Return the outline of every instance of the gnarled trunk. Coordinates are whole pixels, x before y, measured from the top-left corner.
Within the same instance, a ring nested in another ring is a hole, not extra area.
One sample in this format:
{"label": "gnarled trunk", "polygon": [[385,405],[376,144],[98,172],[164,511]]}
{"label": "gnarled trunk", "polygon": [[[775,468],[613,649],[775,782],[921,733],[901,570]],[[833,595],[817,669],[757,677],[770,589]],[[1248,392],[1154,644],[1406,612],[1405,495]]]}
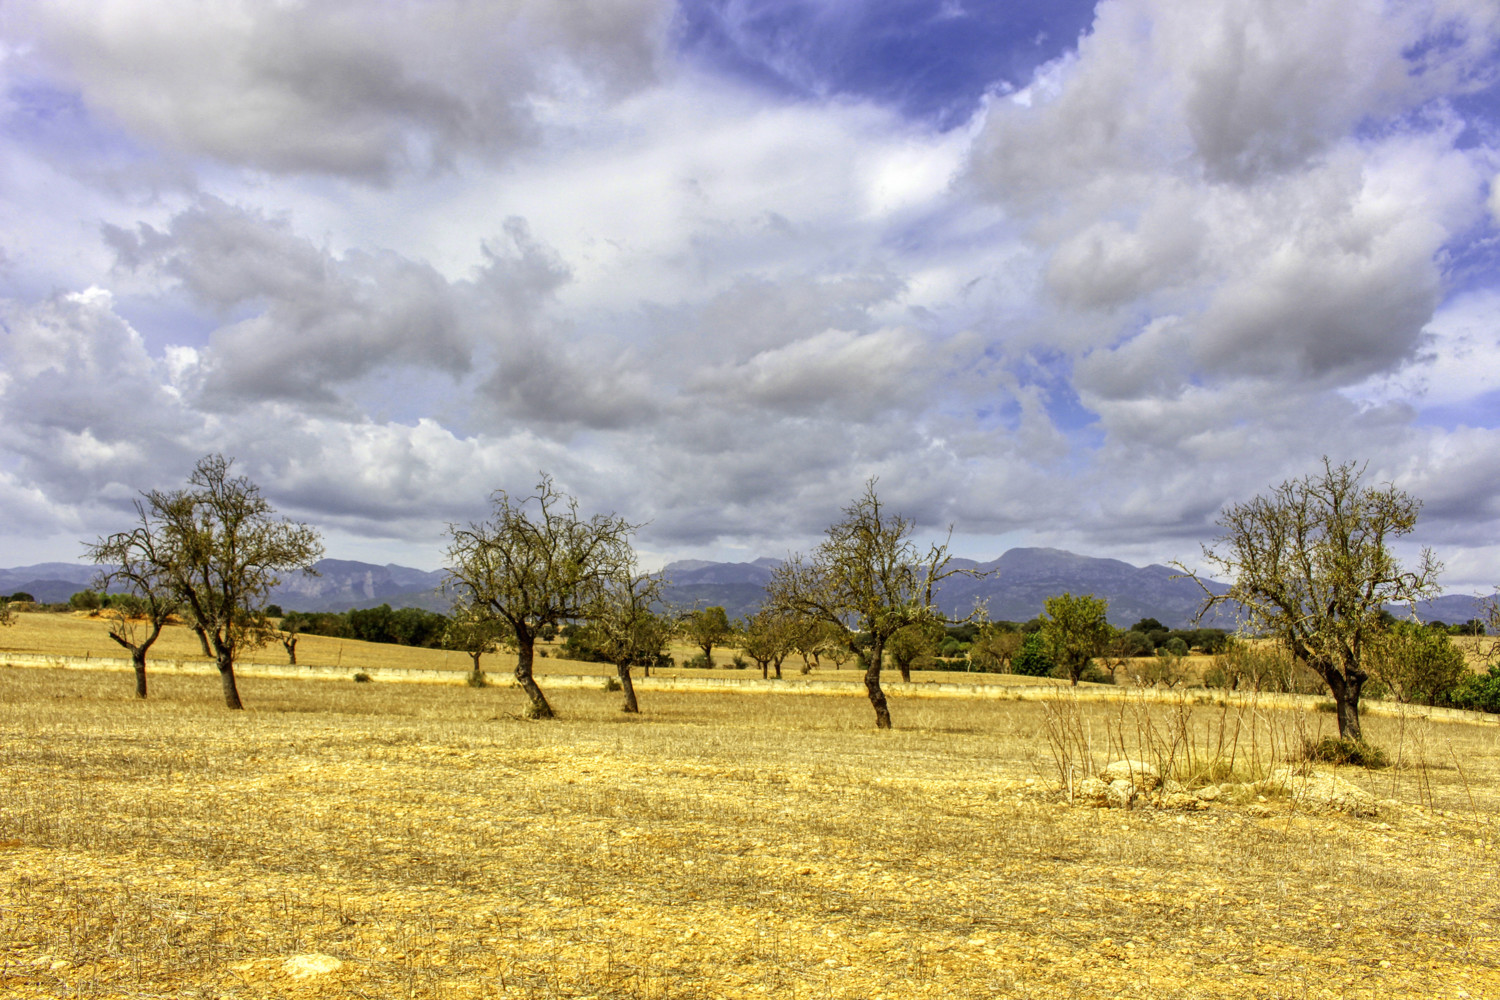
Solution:
{"label": "gnarled trunk", "polygon": [[481,665],[482,651],[478,652],[470,651],[468,655],[470,655],[472,663],[471,673],[468,682],[471,687],[483,687],[487,684]]}
{"label": "gnarled trunk", "polygon": [[526,711],[527,718],[546,719],[555,717],[553,710],[533,678],[534,636],[517,628],[517,665],[515,671],[516,680],[531,701]]}
{"label": "gnarled trunk", "polygon": [[1362,740],[1359,703],[1365,676],[1357,673],[1352,677],[1347,677],[1335,668],[1325,672],[1325,679],[1334,698],[1336,715],[1340,737],[1345,739]]}
{"label": "gnarled trunk", "polygon": [[227,708],[234,710],[242,710],[243,706],[237,688],[233,664],[233,649],[220,646],[216,658],[221,680],[221,684]]}
{"label": "gnarled trunk", "polygon": [[877,637],[873,642],[868,656],[866,660],[867,664],[864,681],[870,701],[875,712],[877,729],[890,729],[892,724],[885,695],[881,686],[881,664],[883,653],[883,642]]}
{"label": "gnarled trunk", "polygon": [[639,710],[631,675],[631,669],[629,663],[619,663],[617,667],[617,675],[622,688],[624,697],[622,711],[626,713],[638,714]]}

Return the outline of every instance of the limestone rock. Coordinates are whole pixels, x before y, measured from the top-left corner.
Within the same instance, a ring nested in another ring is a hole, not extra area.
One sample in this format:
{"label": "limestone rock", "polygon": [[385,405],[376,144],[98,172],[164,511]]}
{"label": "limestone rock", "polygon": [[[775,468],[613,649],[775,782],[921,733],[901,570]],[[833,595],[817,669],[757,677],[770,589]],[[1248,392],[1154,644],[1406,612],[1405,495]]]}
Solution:
{"label": "limestone rock", "polygon": [[1161,782],[1161,775],[1154,766],[1144,761],[1124,759],[1112,762],[1106,766],[1102,774],[1104,780],[1111,782],[1124,780],[1145,791],[1154,790]]}
{"label": "limestone rock", "polygon": [[1343,813],[1354,816],[1367,817],[1378,815],[1379,807],[1375,797],[1347,780],[1336,775],[1321,771],[1308,771],[1304,773],[1292,768],[1279,768],[1260,784],[1264,791],[1288,794],[1300,808]]}
{"label": "limestone rock", "polygon": [[1075,797],[1080,800],[1098,803],[1103,803],[1107,796],[1108,786],[1097,777],[1088,777],[1079,782],[1075,789]]}
{"label": "limestone rock", "polygon": [[1106,792],[1106,804],[1114,808],[1129,808],[1136,793],[1135,786],[1127,779],[1122,778],[1110,782]]}

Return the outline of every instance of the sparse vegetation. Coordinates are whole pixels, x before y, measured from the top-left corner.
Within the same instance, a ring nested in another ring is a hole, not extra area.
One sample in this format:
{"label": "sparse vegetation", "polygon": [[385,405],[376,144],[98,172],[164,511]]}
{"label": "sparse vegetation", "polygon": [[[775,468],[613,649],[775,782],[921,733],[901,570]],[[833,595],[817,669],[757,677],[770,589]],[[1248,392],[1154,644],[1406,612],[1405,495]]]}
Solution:
{"label": "sparse vegetation", "polygon": [[[1369,717],[1366,732],[1403,752],[1403,763],[1378,772],[1343,768],[1343,776],[1386,801],[1377,820],[1317,813],[1272,790],[1187,811],[1070,809],[1045,749],[1046,702],[904,698],[897,730],[875,734],[859,697],[653,692],[641,726],[600,685],[557,690],[564,720],[540,729],[518,719],[527,697],[513,686],[458,697],[441,685],[331,684],[246,676],[249,714],[216,716],[213,675],[158,674],[150,703],[133,702],[115,673],[0,668],[0,993],[10,996],[317,996],[321,998],[592,995],[626,998],[780,996],[1010,998],[1345,996],[1492,996],[1500,984],[1492,888],[1500,791],[1500,753],[1491,728]],[[1131,700],[1094,703],[1058,702],[1100,766],[1127,753],[1201,788],[1251,778],[1332,718],[1270,708]],[[333,955],[339,967],[304,981],[296,957]],[[546,850],[515,831],[546,829]]]}

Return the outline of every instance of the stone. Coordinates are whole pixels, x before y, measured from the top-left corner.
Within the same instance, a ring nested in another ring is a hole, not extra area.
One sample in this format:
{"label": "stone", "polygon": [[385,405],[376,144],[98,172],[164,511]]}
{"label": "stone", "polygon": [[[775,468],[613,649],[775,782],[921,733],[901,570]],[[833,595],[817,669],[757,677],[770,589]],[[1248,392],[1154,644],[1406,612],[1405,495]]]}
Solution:
{"label": "stone", "polygon": [[1088,777],[1079,782],[1075,788],[1075,797],[1086,802],[1102,803],[1106,798],[1108,791],[1108,786],[1097,777]]}
{"label": "stone", "polygon": [[1106,804],[1113,808],[1129,808],[1136,792],[1135,786],[1127,779],[1118,779],[1110,782],[1106,792]]}
{"label": "stone", "polygon": [[1211,802],[1220,798],[1222,794],[1221,788],[1217,785],[1208,785],[1197,790],[1196,797],[1201,800],[1207,802]]}
{"label": "stone", "polygon": [[1149,791],[1155,789],[1162,781],[1160,773],[1153,765],[1143,761],[1125,759],[1112,762],[1106,766],[1102,774],[1104,779],[1112,783],[1119,780],[1124,780],[1143,790]]}
{"label": "stone", "polygon": [[1379,814],[1378,802],[1374,796],[1338,775],[1316,770],[1303,771],[1292,768],[1278,768],[1259,786],[1266,792],[1286,794],[1300,808],[1339,813],[1361,817],[1373,817]]}
{"label": "stone", "polygon": [[335,957],[320,953],[308,953],[293,956],[282,963],[282,971],[292,978],[300,980],[307,979],[333,972],[341,968],[343,963]]}

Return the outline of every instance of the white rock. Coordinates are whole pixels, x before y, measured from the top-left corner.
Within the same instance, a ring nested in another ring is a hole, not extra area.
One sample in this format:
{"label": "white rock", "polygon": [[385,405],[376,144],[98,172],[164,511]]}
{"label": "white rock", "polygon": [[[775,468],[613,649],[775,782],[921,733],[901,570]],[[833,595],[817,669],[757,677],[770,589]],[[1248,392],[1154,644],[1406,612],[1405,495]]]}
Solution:
{"label": "white rock", "polygon": [[1155,766],[1143,761],[1126,759],[1113,762],[1107,765],[1103,772],[1104,779],[1111,782],[1123,780],[1133,783],[1136,787],[1149,791],[1161,784],[1161,775]]}
{"label": "white rock", "polygon": [[282,970],[292,978],[300,980],[314,977],[336,971],[341,968],[343,963],[335,957],[320,953],[306,953],[289,958],[282,964]]}

